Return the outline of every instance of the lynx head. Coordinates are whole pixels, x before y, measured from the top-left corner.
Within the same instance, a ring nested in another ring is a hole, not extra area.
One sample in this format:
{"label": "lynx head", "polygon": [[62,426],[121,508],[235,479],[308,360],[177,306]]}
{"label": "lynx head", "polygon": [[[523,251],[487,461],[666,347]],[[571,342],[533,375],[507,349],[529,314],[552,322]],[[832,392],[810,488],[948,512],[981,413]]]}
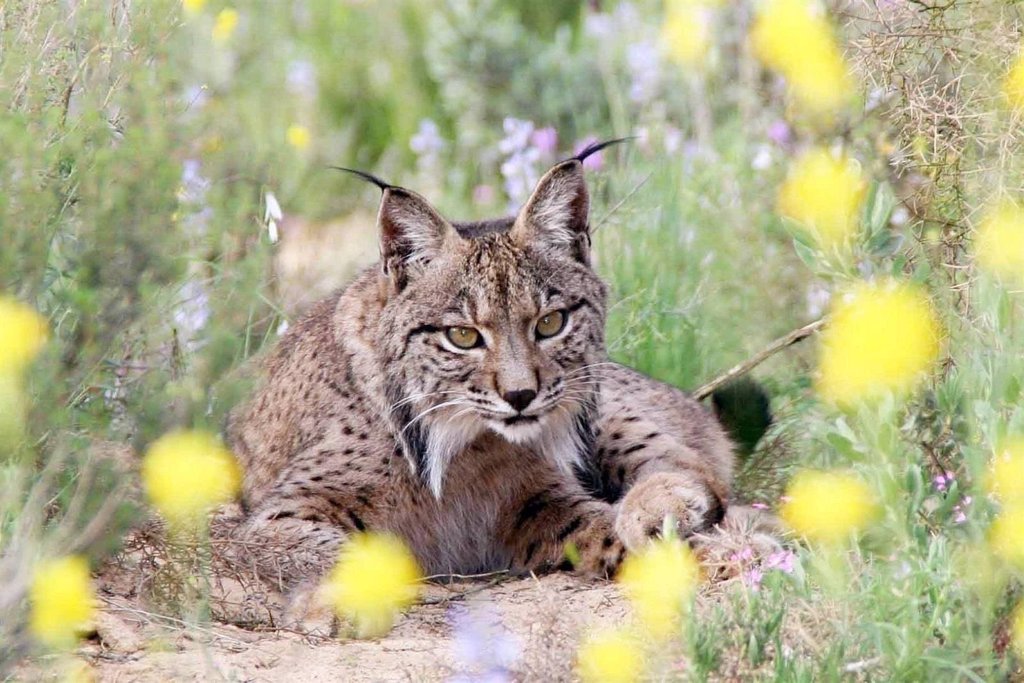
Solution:
{"label": "lynx head", "polygon": [[592,368],[606,360],[604,337],[606,287],[590,267],[589,198],[581,160],[594,149],[556,165],[542,178],[524,207],[516,217],[466,225],[447,221],[421,195],[381,183],[384,191],[378,219],[381,238],[380,296],[385,301],[379,322],[380,360],[384,369],[388,420],[413,468],[440,498],[445,470],[450,460],[488,430],[547,457],[566,470],[581,467],[594,439],[591,424],[596,412],[597,381]]}

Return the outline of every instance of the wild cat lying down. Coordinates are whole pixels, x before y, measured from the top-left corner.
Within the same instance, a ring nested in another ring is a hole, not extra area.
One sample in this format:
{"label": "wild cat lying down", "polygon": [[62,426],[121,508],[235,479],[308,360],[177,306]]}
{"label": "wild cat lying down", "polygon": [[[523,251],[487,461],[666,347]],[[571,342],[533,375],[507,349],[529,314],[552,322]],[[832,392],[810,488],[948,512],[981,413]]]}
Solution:
{"label": "wild cat lying down", "polygon": [[[427,574],[564,568],[591,575],[612,575],[626,554],[662,531],[664,519],[673,519],[682,538],[709,531],[725,519],[750,513],[729,508],[734,448],[714,416],[683,392],[609,360],[604,341],[607,289],[590,264],[589,196],[582,161],[610,143],[601,143],[555,166],[543,176],[518,217],[471,223],[449,222],[420,195],[361,173],[384,191],[379,212],[380,261],[295,323],[264,363],[262,385],[232,416],[228,434],[244,469],[244,521],[233,533],[246,544],[246,560],[283,589],[320,575],[333,563],[348,535],[365,530],[391,531],[406,542]],[[572,564],[565,558],[568,546],[575,547]]]}

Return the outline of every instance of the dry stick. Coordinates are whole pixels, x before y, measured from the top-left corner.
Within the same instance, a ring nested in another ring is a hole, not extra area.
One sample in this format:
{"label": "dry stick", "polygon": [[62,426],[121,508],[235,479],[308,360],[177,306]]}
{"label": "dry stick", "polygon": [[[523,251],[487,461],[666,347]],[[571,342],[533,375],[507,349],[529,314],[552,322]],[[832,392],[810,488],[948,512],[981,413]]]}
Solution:
{"label": "dry stick", "polygon": [[705,399],[717,389],[732,380],[747,373],[766,360],[780,351],[806,338],[822,327],[826,320],[822,318],[797,329],[774,341],[765,348],[746,361],[737,365],[700,387],[692,393],[693,397],[699,400]]}

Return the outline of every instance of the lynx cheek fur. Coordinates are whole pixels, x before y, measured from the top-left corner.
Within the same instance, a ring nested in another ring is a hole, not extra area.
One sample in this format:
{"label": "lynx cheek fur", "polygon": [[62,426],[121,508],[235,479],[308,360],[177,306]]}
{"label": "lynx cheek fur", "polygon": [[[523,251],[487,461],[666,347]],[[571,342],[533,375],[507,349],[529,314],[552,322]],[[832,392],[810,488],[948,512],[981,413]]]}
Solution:
{"label": "lynx cheek fur", "polygon": [[319,303],[287,333],[267,360],[262,386],[233,414],[228,433],[245,468],[244,492],[245,522],[234,532],[247,543],[247,558],[267,578],[289,586],[327,570],[348,534],[368,529],[393,532],[407,542],[428,574],[563,567],[568,543],[577,549],[576,571],[611,575],[625,554],[658,532],[666,515],[673,515],[684,537],[718,523],[726,510],[732,472],[732,447],[714,418],[682,392],[608,360],[604,344],[606,287],[590,267],[589,200],[581,163],[588,151],[549,170],[518,217],[480,223],[450,223],[416,193],[384,184],[379,216],[381,260],[341,292]]}

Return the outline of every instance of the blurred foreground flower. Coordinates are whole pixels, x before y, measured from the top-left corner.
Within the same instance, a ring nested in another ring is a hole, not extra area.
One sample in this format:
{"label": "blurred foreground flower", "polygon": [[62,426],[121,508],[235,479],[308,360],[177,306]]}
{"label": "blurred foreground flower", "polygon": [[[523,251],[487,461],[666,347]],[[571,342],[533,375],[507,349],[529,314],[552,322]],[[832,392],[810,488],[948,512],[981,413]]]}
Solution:
{"label": "blurred foreground flower", "polygon": [[35,571],[29,593],[31,608],[28,631],[40,642],[51,649],[68,649],[73,647],[79,636],[88,629],[94,610],[94,597],[91,585],[88,564],[85,558],[78,556],[69,556],[42,563]]}
{"label": "blurred foreground flower", "polygon": [[837,157],[825,149],[817,148],[806,152],[794,162],[785,181],[780,189],[777,205],[780,214],[799,223],[821,248],[828,250],[850,245],[859,229],[861,205],[864,199],[867,185],[857,163],[843,155]]}
{"label": "blurred foreground flower", "polygon": [[1024,50],[1023,48],[1011,65],[1002,82],[1002,93],[1008,105],[1013,109],[1019,111],[1024,109]]}
{"label": "blurred foreground flower", "polygon": [[1018,505],[1009,506],[995,519],[989,529],[988,539],[993,552],[999,557],[1009,562],[1019,568],[1024,569],[1024,506]]}
{"label": "blurred foreground flower", "polygon": [[239,19],[239,12],[233,8],[225,8],[217,14],[211,34],[213,41],[218,44],[223,44],[229,41],[233,35],[237,27]]}
{"label": "blurred foreground flower", "polygon": [[696,589],[700,574],[699,566],[688,545],[677,538],[664,538],[653,542],[637,553],[629,556],[624,561],[617,577],[642,624],[654,637],[665,638],[678,631],[681,624],[681,617]]}
{"label": "blurred foreground flower", "polygon": [[211,434],[195,431],[181,431],[167,434],[154,441],[149,448],[142,464],[141,475],[149,500],[171,526],[179,529],[201,527],[205,522],[205,516],[217,506],[232,501],[240,490],[241,474],[234,456]]}
{"label": "blurred foreground flower", "polygon": [[48,332],[47,321],[34,310],[10,297],[0,296],[0,373],[20,373],[33,360],[47,340]]}
{"label": "blurred foreground flower", "polygon": [[1024,504],[1024,436],[1016,436],[1008,440],[997,448],[996,454],[990,464],[990,470],[986,479],[986,488],[1004,504]]}
{"label": "blurred foreground flower", "polygon": [[852,99],[854,85],[850,70],[835,38],[832,27],[825,17],[815,11],[808,0],[769,0],[758,16],[752,29],[751,38],[755,53],[767,66],[779,72],[786,80],[796,102],[812,114],[823,115],[833,114]]}
{"label": "blurred foreground flower", "polygon": [[909,391],[918,383],[939,355],[939,326],[937,318],[926,296],[913,285],[892,281],[862,283],[846,295],[835,297],[827,326],[822,331],[817,390],[824,399],[840,406],[848,406],[889,391],[899,393]]}
{"label": "blurred foreground flower", "polygon": [[702,66],[711,46],[710,33],[710,13],[706,4],[697,0],[669,0],[666,4],[665,17],[661,36],[665,52],[669,58],[683,66],[694,68]]}
{"label": "blurred foreground flower", "polygon": [[302,151],[306,150],[309,146],[311,141],[311,136],[308,128],[298,124],[294,124],[289,126],[286,132],[286,139],[287,143],[297,150]]}
{"label": "blurred foreground flower", "polygon": [[787,486],[786,499],[780,509],[780,515],[784,522],[797,533],[813,541],[828,543],[840,541],[863,528],[877,515],[876,503],[866,484],[852,473],[805,470],[796,474]]}
{"label": "blurred foreground flower", "polygon": [[403,543],[396,537],[384,534],[364,533],[353,536],[343,545],[340,559],[324,583],[324,595],[337,612],[353,622],[360,637],[375,637],[383,635],[390,629],[397,614],[414,602],[418,594],[421,572],[415,559]]}
{"label": "blurred foreground flower", "polygon": [[986,211],[978,224],[974,241],[974,250],[978,265],[999,278],[1016,281],[1024,285],[1024,208],[1017,202],[1010,200],[1002,200]]}
{"label": "blurred foreground flower", "polygon": [[206,4],[206,0],[182,0],[182,5],[186,15],[193,16],[201,12]]}
{"label": "blurred foreground flower", "polygon": [[632,683],[640,679],[644,666],[644,658],[641,646],[636,638],[624,630],[606,630],[591,633],[586,636],[580,646],[577,655],[577,671],[582,683]]}

